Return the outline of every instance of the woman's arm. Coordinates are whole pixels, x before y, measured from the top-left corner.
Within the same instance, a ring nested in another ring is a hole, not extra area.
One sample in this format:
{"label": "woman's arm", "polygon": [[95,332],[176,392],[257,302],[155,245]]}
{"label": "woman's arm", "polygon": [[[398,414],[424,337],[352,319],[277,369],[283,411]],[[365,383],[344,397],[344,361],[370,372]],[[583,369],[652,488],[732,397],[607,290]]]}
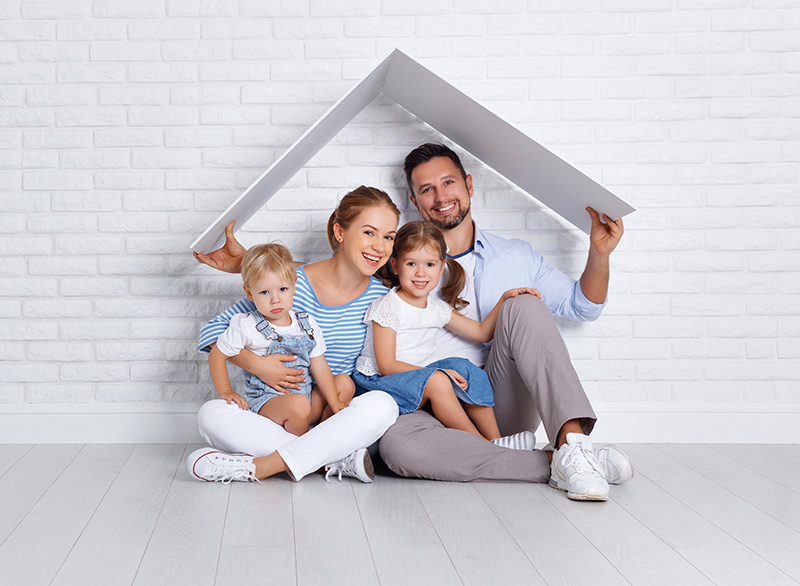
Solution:
{"label": "woman's arm", "polygon": [[193,252],[193,255],[197,261],[218,270],[231,273],[239,273],[242,257],[247,250],[236,240],[233,233],[233,229],[235,222],[231,221],[225,228],[225,233],[226,239],[224,245],[220,248],[208,254]]}
{"label": "woman's arm", "polygon": [[324,355],[310,358],[310,364],[309,369],[314,379],[315,383],[333,412],[336,413],[346,406],[339,398],[332,372],[324,356]]}
{"label": "woman's arm", "polygon": [[419,366],[396,360],[396,331],[391,328],[382,326],[373,320],[373,342],[378,368],[382,376],[404,372],[420,368]]}
{"label": "woman's arm", "polygon": [[535,289],[525,287],[519,288],[511,289],[503,293],[500,299],[488,315],[484,318],[483,322],[478,322],[466,317],[454,310],[451,315],[451,320],[444,326],[449,330],[456,334],[466,338],[485,343],[492,340],[499,314],[503,304],[507,299],[523,294],[531,294],[541,299],[540,293]]}
{"label": "woman's arm", "polygon": [[229,379],[226,364],[227,357],[214,345],[209,354],[209,368],[212,382],[220,398],[226,400],[228,404],[234,403],[242,409],[247,410],[248,406],[247,402],[244,398],[233,391]]}
{"label": "woman's arm", "polygon": [[274,354],[263,356],[259,356],[245,348],[238,355],[229,358],[230,362],[248,372],[252,373],[269,386],[281,393],[290,393],[292,389],[299,389],[299,383],[306,382],[302,370],[285,366],[282,362],[289,362],[297,359],[295,355]]}

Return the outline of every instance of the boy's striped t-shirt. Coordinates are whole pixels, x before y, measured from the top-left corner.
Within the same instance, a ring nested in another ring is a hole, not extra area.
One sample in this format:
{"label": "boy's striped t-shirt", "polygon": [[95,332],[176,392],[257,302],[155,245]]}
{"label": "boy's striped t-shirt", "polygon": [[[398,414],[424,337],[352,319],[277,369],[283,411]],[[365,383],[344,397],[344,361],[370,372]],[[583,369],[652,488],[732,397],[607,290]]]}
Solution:
{"label": "boy's striped t-shirt", "polygon": [[[294,297],[294,309],[307,312],[316,320],[322,330],[327,348],[325,356],[333,374],[352,374],[357,359],[363,346],[366,333],[366,325],[363,320],[366,311],[372,301],[385,295],[388,291],[376,278],[372,277],[366,290],[357,298],[345,305],[334,307],[326,306],[320,303],[311,287],[303,267],[298,267],[296,289]],[[201,330],[198,349],[207,352],[220,334],[226,330],[233,315],[255,311],[255,305],[245,298],[241,300],[224,312],[208,322]]]}

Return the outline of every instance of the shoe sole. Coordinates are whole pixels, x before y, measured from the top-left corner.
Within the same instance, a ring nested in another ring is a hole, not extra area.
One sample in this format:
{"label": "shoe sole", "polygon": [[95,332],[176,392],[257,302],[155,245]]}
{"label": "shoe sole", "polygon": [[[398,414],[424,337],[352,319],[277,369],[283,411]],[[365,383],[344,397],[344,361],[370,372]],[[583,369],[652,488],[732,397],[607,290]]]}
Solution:
{"label": "shoe sole", "polygon": [[567,493],[567,498],[571,500],[582,501],[589,501],[604,502],[608,500],[608,496],[599,496],[584,494],[570,493],[567,488],[563,488],[551,479],[548,484],[551,487],[560,491]]}
{"label": "shoe sole", "polygon": [[367,481],[362,480],[362,482],[371,483],[374,479],[374,467],[370,456],[368,451],[365,452],[363,463],[365,475],[370,479]]}

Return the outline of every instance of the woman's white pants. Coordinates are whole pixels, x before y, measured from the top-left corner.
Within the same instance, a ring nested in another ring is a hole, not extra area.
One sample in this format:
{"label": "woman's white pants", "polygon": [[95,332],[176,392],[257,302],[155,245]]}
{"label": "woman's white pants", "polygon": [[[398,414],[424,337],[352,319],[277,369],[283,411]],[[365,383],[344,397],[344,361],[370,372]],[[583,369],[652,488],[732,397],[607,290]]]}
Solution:
{"label": "woman's white pants", "polygon": [[277,451],[286,464],[292,477],[297,480],[327,464],[337,461],[358,449],[367,447],[375,443],[398,418],[398,406],[389,395],[381,391],[372,391],[354,398],[348,407],[342,410],[299,437],[288,432],[281,426],[267,418],[220,399],[209,401],[203,405],[198,413],[199,430],[202,437],[214,448],[227,452],[244,453],[257,457],[266,456]]}

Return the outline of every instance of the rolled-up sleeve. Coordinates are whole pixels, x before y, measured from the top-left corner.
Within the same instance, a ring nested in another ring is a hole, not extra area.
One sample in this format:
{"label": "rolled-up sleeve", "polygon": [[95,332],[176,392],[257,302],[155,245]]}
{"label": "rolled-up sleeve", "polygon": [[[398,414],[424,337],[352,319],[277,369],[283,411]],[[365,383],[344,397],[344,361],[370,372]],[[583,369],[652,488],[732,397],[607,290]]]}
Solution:
{"label": "rolled-up sleeve", "polygon": [[485,245],[482,250],[484,256],[480,286],[482,290],[482,309],[484,316],[488,312],[484,305],[489,309],[496,303],[503,291],[513,287],[528,286],[538,289],[544,302],[553,314],[580,321],[593,321],[598,318],[606,303],[597,304],[587,299],[580,286],[580,282],[569,277],[551,265],[528,243],[522,240],[493,238],[481,233]]}

